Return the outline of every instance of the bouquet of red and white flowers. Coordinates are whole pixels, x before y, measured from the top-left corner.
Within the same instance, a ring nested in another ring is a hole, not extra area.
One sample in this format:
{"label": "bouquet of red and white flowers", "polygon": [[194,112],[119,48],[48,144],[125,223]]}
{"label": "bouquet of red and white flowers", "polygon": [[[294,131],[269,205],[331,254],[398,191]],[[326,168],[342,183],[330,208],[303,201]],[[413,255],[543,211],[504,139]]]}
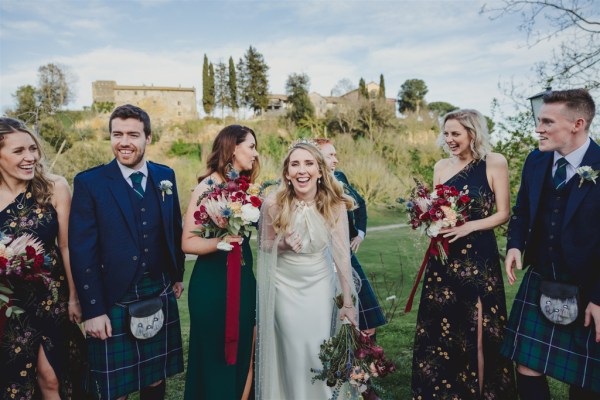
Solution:
{"label": "bouquet of red and white flowers", "polygon": [[[382,347],[376,345],[372,338],[348,323],[344,323],[336,335],[324,341],[320,347],[319,357],[323,366],[322,370],[310,369],[315,375],[312,379],[313,384],[316,380],[325,381],[327,385],[334,388],[332,399],[345,398],[360,398],[359,396],[373,386],[382,391],[374,382],[374,378],[383,377],[396,370],[395,364],[386,358]],[[340,397],[339,393],[345,383],[350,384],[351,394]],[[335,300],[338,307],[343,305],[343,299],[339,295]]]}
{"label": "bouquet of red and white flowers", "polygon": [[440,184],[435,186],[434,192],[430,192],[424,185],[417,181],[417,186],[412,190],[410,198],[406,205],[410,220],[409,222],[412,228],[416,230],[418,229],[431,238],[435,245],[430,247],[430,254],[439,258],[444,265],[447,261],[448,239],[439,236],[440,229],[447,228],[463,225],[467,221],[467,217],[466,213],[468,204],[471,200],[469,196],[460,192],[454,187]]}
{"label": "bouquet of red and white flowers", "polygon": [[9,295],[13,293],[10,287],[13,280],[36,281],[42,281],[53,293],[57,290],[53,286],[49,271],[44,268],[44,265],[49,264],[49,258],[44,256],[44,249],[42,243],[30,233],[15,237],[0,232],[0,309],[6,306],[6,316],[9,317],[13,314],[21,314],[23,310],[15,306],[9,306],[10,300]]}
{"label": "bouquet of red and white flowers", "polygon": [[[260,208],[262,204],[263,192],[267,185],[251,184],[246,176],[240,175],[233,169],[227,176],[227,181],[217,185],[209,178],[209,189],[200,196],[197,204],[199,208],[194,214],[195,222],[199,227],[193,232],[203,237],[209,238],[222,237],[228,235],[235,235],[248,236],[250,227],[258,222],[260,214]],[[229,251],[229,244],[221,242],[218,249]]]}

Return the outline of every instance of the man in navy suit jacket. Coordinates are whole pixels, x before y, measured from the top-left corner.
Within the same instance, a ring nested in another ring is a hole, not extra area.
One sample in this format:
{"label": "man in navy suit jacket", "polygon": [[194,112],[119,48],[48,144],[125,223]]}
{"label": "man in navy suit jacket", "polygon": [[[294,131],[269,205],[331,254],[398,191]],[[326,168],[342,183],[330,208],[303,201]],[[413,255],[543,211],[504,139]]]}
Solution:
{"label": "man in navy suit jacket", "polygon": [[[73,276],[79,295],[87,337],[91,371],[90,389],[98,399],[124,399],[129,393],[140,391],[140,400],[164,399],[166,377],[183,371],[183,357],[177,301],[183,290],[184,255],[181,249],[182,219],[173,170],[165,166],[146,161],[144,157],[146,145],[151,144],[151,129],[149,115],[143,110],[129,104],[115,109],[110,118],[109,126],[112,150],[115,156],[113,161],[78,174],[74,181],[74,193],[69,226],[69,247]],[[127,309],[130,303],[158,296],[162,301],[164,324],[156,336],[146,339],[136,339],[130,332]]]}
{"label": "man in navy suit jacket", "polygon": [[[521,186],[509,225],[505,266],[509,283],[513,284],[516,278],[514,268],[529,267],[521,284],[513,306],[501,354],[513,359],[517,365],[517,385],[521,399],[551,400],[545,374],[570,384],[570,400],[600,399],[600,179],[595,180],[581,171],[582,167],[598,172],[600,168],[600,148],[589,136],[589,128],[595,113],[595,102],[585,89],[554,91],[545,95],[536,132],[539,136],[539,148],[529,155],[523,168]],[[545,318],[540,309],[540,285],[543,280],[577,285],[581,293],[580,317],[569,325],[556,324]],[[520,258],[524,252],[523,265]]]}

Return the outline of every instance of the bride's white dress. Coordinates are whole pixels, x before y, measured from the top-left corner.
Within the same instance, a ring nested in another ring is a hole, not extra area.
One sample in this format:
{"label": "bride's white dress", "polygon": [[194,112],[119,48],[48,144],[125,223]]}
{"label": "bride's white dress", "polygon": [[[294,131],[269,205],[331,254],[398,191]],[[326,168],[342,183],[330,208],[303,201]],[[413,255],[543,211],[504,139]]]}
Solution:
{"label": "bride's white dress", "polygon": [[[342,247],[349,246],[347,229],[338,229],[341,223],[332,228],[328,227],[314,205],[298,202],[292,220],[292,229],[302,236],[302,249],[298,254],[292,251],[264,252],[259,258],[259,282],[257,382],[257,398],[263,400],[325,400],[331,398],[332,392],[325,382],[318,380],[311,384],[314,374],[310,369],[322,369],[322,364],[318,357],[320,345],[336,331],[339,321],[333,299],[340,291],[338,274],[349,271],[350,260],[348,256],[347,268],[339,269],[333,265],[342,265],[345,261],[341,253],[350,254],[347,250],[335,251],[336,244]],[[281,237],[266,233],[273,241],[267,240],[270,250],[275,249]],[[346,217],[346,209],[341,209],[340,217]],[[268,223],[270,218],[266,217],[261,223]]]}

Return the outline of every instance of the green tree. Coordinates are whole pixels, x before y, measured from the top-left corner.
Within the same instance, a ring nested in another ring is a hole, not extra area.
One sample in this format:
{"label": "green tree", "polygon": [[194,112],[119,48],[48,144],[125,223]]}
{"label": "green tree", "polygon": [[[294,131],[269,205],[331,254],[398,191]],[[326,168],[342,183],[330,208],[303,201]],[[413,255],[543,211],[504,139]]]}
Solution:
{"label": "green tree", "polygon": [[51,63],[38,68],[38,81],[37,94],[39,103],[44,112],[50,113],[58,110],[63,106],[71,102],[74,96],[72,86],[73,77],[65,66]]}
{"label": "green tree", "polygon": [[215,105],[221,109],[221,117],[224,117],[224,109],[229,106],[230,102],[230,95],[228,81],[228,74],[227,67],[224,62],[220,62],[216,64],[214,79],[215,85]]}
{"label": "green tree", "polygon": [[418,113],[424,104],[424,98],[428,91],[428,89],[424,81],[420,79],[410,79],[405,81],[402,85],[398,95],[399,111],[404,114],[408,111]]}
{"label": "green tree", "polygon": [[431,111],[435,113],[439,116],[443,116],[452,111],[458,110],[460,108],[447,102],[440,101],[438,102],[432,102],[427,105],[427,108]]}
{"label": "green tree", "polygon": [[253,110],[255,115],[259,114],[268,106],[268,78],[267,73],[269,68],[264,59],[263,55],[257,51],[254,47],[250,46],[241,62],[241,68],[242,74],[240,74],[241,99],[243,104]]}
{"label": "green tree", "polygon": [[228,106],[235,112],[239,108],[238,99],[238,92],[236,70],[235,66],[232,56],[229,59],[228,71],[229,75],[228,81],[229,101]]}
{"label": "green tree", "polygon": [[286,84],[286,92],[288,96],[288,100],[292,107],[289,111],[287,117],[297,125],[302,125],[302,123],[313,119],[315,114],[315,109],[311,102],[308,94],[310,86],[310,78],[305,74],[294,74],[289,75]]}
{"label": "green tree", "polygon": [[202,103],[203,101],[203,109],[207,115],[211,115],[215,105],[214,92],[214,85],[212,82],[211,77],[210,66],[207,55],[205,53],[204,57],[202,82],[203,96]]}
{"label": "green tree", "polygon": [[367,99],[369,98],[369,94],[366,85],[365,80],[361,77],[359,81],[358,93],[360,97]]}
{"label": "green tree", "polygon": [[386,99],[385,87],[385,83],[383,74],[380,74],[380,80],[379,85],[378,98],[381,99]]}
{"label": "green tree", "polygon": [[30,85],[24,85],[17,88],[17,90],[13,96],[16,102],[16,109],[9,113],[14,117],[22,120],[27,123],[35,122],[39,111],[36,99],[36,89]]}

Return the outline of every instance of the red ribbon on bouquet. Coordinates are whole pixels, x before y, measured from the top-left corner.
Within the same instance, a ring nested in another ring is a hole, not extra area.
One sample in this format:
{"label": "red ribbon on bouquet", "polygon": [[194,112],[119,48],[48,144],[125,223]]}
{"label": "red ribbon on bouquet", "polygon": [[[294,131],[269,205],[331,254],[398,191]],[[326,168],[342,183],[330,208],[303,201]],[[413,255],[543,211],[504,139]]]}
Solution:
{"label": "red ribbon on bouquet", "polygon": [[406,304],[404,312],[407,313],[411,311],[414,298],[417,289],[421,280],[421,278],[430,256],[439,257],[441,256],[440,251],[440,245],[445,253],[445,257],[448,254],[449,240],[440,236],[436,236],[435,238],[431,238],[430,244],[426,252],[422,263],[420,267],[414,284]]}
{"label": "red ribbon on bouquet", "polygon": [[239,336],[239,323],[241,276],[241,251],[240,244],[236,242],[232,242],[233,249],[228,252],[227,263],[227,278],[226,301],[225,336],[225,358],[227,365],[232,365],[236,364]]}

